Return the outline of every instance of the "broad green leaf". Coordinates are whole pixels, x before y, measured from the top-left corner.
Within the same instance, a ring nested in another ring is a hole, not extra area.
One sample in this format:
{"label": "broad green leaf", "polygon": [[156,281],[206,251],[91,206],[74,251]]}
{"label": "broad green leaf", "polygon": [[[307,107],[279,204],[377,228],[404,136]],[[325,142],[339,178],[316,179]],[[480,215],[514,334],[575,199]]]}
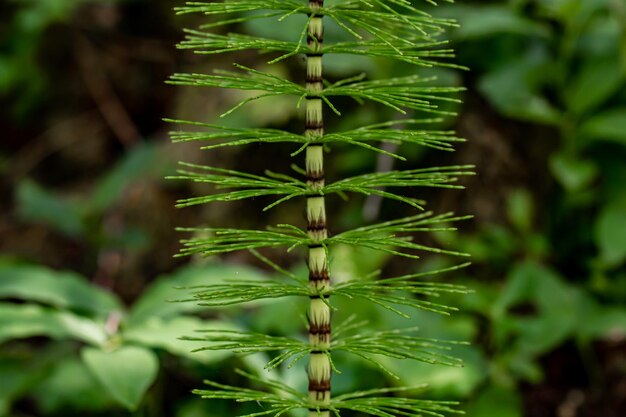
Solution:
{"label": "broad green leaf", "polygon": [[[555,272],[542,265],[531,262],[525,262],[514,267],[511,271],[500,297],[493,306],[491,314],[493,321],[495,338],[498,344],[503,344],[512,336],[516,339],[511,348],[526,356],[536,356],[548,351],[559,344],[573,334],[579,322],[584,317],[584,313],[581,309],[585,302],[585,296],[578,289],[566,284]],[[509,310],[518,306],[526,306],[536,311],[526,314],[517,314]]]}
{"label": "broad green leaf", "polygon": [[606,306],[594,305],[588,312],[587,316],[578,329],[577,335],[585,342],[593,340],[606,338],[613,339],[617,338],[622,339],[626,336],[626,308]]}
{"label": "broad green leaf", "polygon": [[595,240],[600,252],[600,259],[609,266],[616,266],[622,263],[626,258],[626,205],[620,205],[616,204],[605,207],[600,213],[596,220],[595,227]]}
{"label": "broad green leaf", "polygon": [[478,397],[471,402],[467,409],[467,417],[522,417],[522,400],[519,395],[513,387],[507,389],[503,387],[495,385],[489,385],[479,393]]}
{"label": "broad green leaf", "polygon": [[614,142],[626,145],[626,108],[622,107],[609,110],[605,112],[595,115],[586,121],[581,127],[581,133],[587,140],[602,140]]}
{"label": "broad green leaf", "polygon": [[470,5],[456,5],[444,8],[437,15],[455,18],[459,24],[459,28],[452,33],[453,38],[461,40],[474,40],[486,37],[492,37],[504,34],[514,34],[530,36],[539,36],[544,37],[550,35],[547,27],[535,21],[520,15],[512,8],[506,5],[488,5],[484,6]]}
{"label": "broad green leaf", "polygon": [[544,277],[551,282],[555,282],[559,279],[554,277],[554,273],[541,266],[534,263],[526,263],[519,265],[514,265],[507,279],[504,287],[497,302],[493,305],[491,315],[496,318],[506,317],[507,309],[519,303],[534,299],[535,294],[538,286],[538,281]]}
{"label": "broad green leaf", "polygon": [[81,236],[84,232],[84,226],[82,217],[76,205],[68,200],[64,199],[57,195],[53,194],[31,181],[27,180],[19,183],[17,187],[16,195],[17,205],[17,214],[22,220],[46,225],[64,234],[72,237]]}
{"label": "broad green leaf", "polygon": [[155,317],[123,331],[124,340],[149,347],[163,349],[174,355],[186,357],[205,363],[213,363],[223,360],[232,355],[232,352],[224,351],[208,351],[192,352],[192,350],[206,346],[209,342],[202,342],[179,340],[183,336],[199,337],[203,335],[197,331],[204,329],[216,329],[237,330],[237,327],[228,322],[215,320],[211,321],[204,321],[195,317],[175,317],[167,319]]}
{"label": "broad green leaf", "polygon": [[84,278],[70,271],[56,271],[45,267],[26,265],[0,265],[0,298],[14,298],[48,304],[57,307],[86,313],[103,318],[107,317],[110,313],[123,311],[120,302],[115,295],[103,289],[91,284]]}
{"label": "broad green leaf", "polygon": [[619,64],[619,58],[616,54],[615,56],[603,59],[591,59],[583,66],[580,72],[568,86],[565,92],[566,101],[569,108],[573,113],[578,115],[586,113],[601,104],[617,92],[623,80],[623,73]]}
{"label": "broad green leaf", "polygon": [[[585,22],[584,33],[578,38],[576,47],[578,56],[586,58],[598,57],[599,58],[612,54],[624,56],[624,47],[626,44],[621,40],[622,32],[621,23],[623,19],[618,13],[611,13],[602,12],[595,14],[589,21]],[[584,2],[587,3],[597,3],[595,2]],[[614,1],[612,0],[603,0],[606,1]]]}
{"label": "broad green leaf", "polygon": [[117,402],[130,410],[136,410],[148,389],[156,377],[159,365],[156,355],[150,350],[135,346],[123,346],[113,351],[108,351],[92,348],[86,348],[81,351],[82,359],[91,373]]}
{"label": "broad green leaf", "polygon": [[561,153],[556,153],[550,158],[549,165],[552,173],[559,183],[568,191],[575,191],[583,189],[589,185],[596,177],[598,173],[598,169],[595,163],[592,161],[582,159]]}
{"label": "broad green leaf", "polygon": [[552,74],[546,56],[542,53],[529,53],[517,60],[509,62],[499,68],[484,75],[479,84],[479,89],[497,110],[506,116],[517,119],[546,124],[558,124],[561,117],[560,113],[541,93],[542,86],[550,81]]}
{"label": "broad green leaf", "polygon": [[260,280],[266,278],[262,272],[245,266],[232,265],[209,264],[200,266],[193,266],[181,268],[171,275],[162,277],[148,287],[134,305],[129,318],[129,323],[136,324],[153,317],[170,318],[176,315],[197,311],[203,309],[194,302],[174,302],[178,300],[189,298],[189,290],[184,288],[215,283],[222,283],[226,280],[232,279],[243,280]]}
{"label": "broad green leaf", "polygon": [[69,312],[57,311],[36,305],[26,304],[0,303],[0,343],[8,340],[38,336],[45,336],[55,339],[61,339],[74,338],[95,345],[101,344],[108,338],[103,325],[87,318],[81,317]]}
{"label": "broad green leaf", "polygon": [[102,411],[115,405],[114,401],[107,391],[102,389],[99,383],[79,358],[69,357],[57,364],[48,377],[33,392],[39,406],[47,413],[53,413],[68,409]]}

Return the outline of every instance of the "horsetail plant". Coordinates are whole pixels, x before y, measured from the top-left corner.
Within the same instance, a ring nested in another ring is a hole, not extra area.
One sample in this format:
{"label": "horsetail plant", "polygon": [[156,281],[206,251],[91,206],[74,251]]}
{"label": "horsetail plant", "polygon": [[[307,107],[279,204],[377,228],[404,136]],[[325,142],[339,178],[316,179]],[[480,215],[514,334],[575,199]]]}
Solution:
{"label": "horsetail plant", "polygon": [[[331,280],[330,257],[336,244],[380,251],[405,258],[418,259],[418,252],[428,252],[464,258],[465,254],[415,242],[415,234],[454,229],[450,224],[468,218],[424,211],[425,202],[397,191],[409,187],[461,188],[456,179],[471,174],[472,166],[454,166],[372,173],[325,183],[324,153],[334,144],[349,144],[404,161],[400,152],[390,151],[381,144],[417,145],[450,152],[458,138],[451,132],[423,128],[449,114],[441,104],[459,101],[454,96],[460,89],[429,85],[433,78],[414,75],[370,81],[364,73],[330,83],[323,76],[323,55],[347,54],[400,61],[418,67],[453,66],[443,60],[453,56],[442,36],[453,21],[435,18],[414,6],[410,0],[336,0],[324,5],[324,0],[227,0],[220,2],[189,2],[175,10],[179,14],[202,14],[210,21],[196,30],[189,30],[180,48],[193,50],[200,55],[255,50],[271,55],[270,64],[304,55],[306,59],[306,78],[303,86],[276,75],[235,63],[233,71],[216,71],[211,74],[174,74],[170,84],[247,90],[255,92],[221,115],[226,117],[251,101],[273,96],[292,95],[296,106],[305,105],[304,132],[291,132],[278,129],[235,127],[181,120],[167,120],[191,129],[172,132],[174,141],[203,141],[206,149],[261,143],[268,148],[277,143],[293,143],[293,158],[304,152],[305,170],[293,164],[294,176],[267,171],[264,175],[184,163],[176,178],[217,185],[218,193],[180,200],[179,207],[268,196],[275,198],[264,210],[299,197],[306,201],[306,231],[289,223],[252,231],[229,228],[188,228],[195,237],[183,241],[182,255],[214,255],[246,250],[285,277],[284,281],[233,281],[193,289],[189,299],[210,307],[247,303],[258,300],[295,296],[310,300],[307,312],[308,339],[229,330],[210,330],[186,339],[207,341],[206,350],[226,350],[242,353],[275,352],[266,367],[270,370],[308,357],[308,392],[300,392],[280,381],[240,371],[259,390],[206,381],[211,389],[195,391],[204,398],[256,402],[261,409],[246,416],[278,416],[304,409],[313,417],[339,416],[344,410],[381,417],[404,416],[445,416],[459,412],[454,402],[424,400],[400,396],[420,387],[374,387],[368,390],[331,396],[331,374],[338,372],[331,353],[344,350],[394,375],[376,359],[382,355],[456,367],[461,362],[446,353],[452,343],[416,337],[416,327],[363,333],[364,323],[352,315],[331,327],[332,298],[362,299],[406,317],[411,308],[446,314],[456,309],[428,299],[446,293],[466,293],[465,287],[420,280],[425,276],[448,272],[467,266],[467,262],[441,269],[381,279],[376,274],[335,283]],[[418,214],[329,235],[326,196],[351,194],[375,195],[405,203]],[[338,96],[391,109],[402,115],[416,115],[338,132],[325,132],[324,107],[339,117]],[[288,42],[237,33],[219,34],[220,27],[239,27],[259,18],[277,24],[301,14],[303,27]],[[257,250],[270,247],[307,248],[308,279],[301,278]],[[344,31],[352,40],[326,43],[324,37],[325,21]]]}

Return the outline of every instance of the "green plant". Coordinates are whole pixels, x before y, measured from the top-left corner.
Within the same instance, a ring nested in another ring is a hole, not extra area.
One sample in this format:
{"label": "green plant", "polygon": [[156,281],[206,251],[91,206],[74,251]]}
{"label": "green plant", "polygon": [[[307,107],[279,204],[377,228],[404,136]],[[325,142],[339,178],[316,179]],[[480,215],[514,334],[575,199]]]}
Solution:
{"label": "green plant", "polygon": [[182,346],[177,339],[179,331],[190,331],[201,326],[205,328],[236,329],[241,325],[224,320],[201,320],[193,315],[199,309],[192,305],[171,303],[164,307],[164,300],[175,299],[178,293],[174,286],[189,286],[217,282],[227,276],[261,280],[265,277],[257,270],[219,265],[188,266],[158,280],[148,287],[130,308],[125,308],[116,295],[87,282],[86,278],[74,273],[55,271],[44,267],[4,262],[0,266],[0,376],[0,416],[11,415],[13,403],[24,398],[33,399],[44,415],[66,415],[73,409],[81,414],[107,412],[109,416],[121,407],[129,410],[146,409],[146,404],[161,401],[152,397],[146,400],[148,390],[156,380],[166,353],[177,358],[178,365],[188,360],[195,366],[217,363],[229,357],[231,352],[190,353],[189,346]]}
{"label": "green plant", "polygon": [[[204,336],[185,339],[207,342],[206,350],[231,350],[242,353],[279,352],[265,365],[268,370],[294,364],[308,355],[308,394],[300,392],[282,381],[240,371],[256,388],[242,388],[208,380],[212,389],[195,391],[205,398],[257,402],[264,411],[241,411],[250,416],[286,414],[301,408],[313,416],[328,416],[345,410],[379,416],[428,414],[440,416],[455,412],[455,403],[389,396],[420,387],[380,387],[331,396],[331,374],[342,371],[335,366],[335,352],[348,352],[393,375],[380,356],[456,366],[461,362],[445,352],[455,343],[415,337],[415,327],[363,333],[363,322],[345,309],[336,308],[335,298],[363,299],[407,318],[414,309],[446,314],[455,309],[426,299],[446,293],[466,293],[466,288],[422,278],[462,268],[466,263],[378,280],[379,270],[338,283],[330,281],[332,249],[349,246],[417,260],[419,252],[462,257],[466,254],[434,247],[413,238],[419,233],[455,230],[451,223],[468,218],[423,211],[424,201],[394,190],[399,188],[418,187],[459,188],[457,177],[472,174],[470,165],[378,172],[329,182],[325,181],[325,150],[332,145],[355,145],[405,161],[402,155],[387,151],[377,144],[388,142],[403,145],[416,145],[449,151],[458,139],[450,132],[436,129],[443,117],[452,113],[444,105],[457,102],[458,88],[427,85],[434,78],[411,74],[380,80],[370,80],[365,72],[332,82],[323,78],[323,55],[347,54],[376,59],[385,58],[423,68],[448,65],[441,60],[453,56],[442,38],[445,28],[454,25],[453,21],[434,18],[406,0],[340,1],[325,4],[320,0],[257,1],[237,0],[211,3],[190,2],[176,10],[180,14],[200,13],[212,19],[198,30],[189,30],[180,47],[204,54],[257,50],[272,54],[271,65],[301,54],[306,55],[306,82],[304,87],[271,70],[263,71],[235,63],[235,71],[216,70],[213,74],[182,73],[171,76],[171,84],[253,91],[221,116],[227,116],[254,100],[278,96],[294,96],[296,107],[305,103],[304,134],[275,129],[213,124],[181,120],[168,120],[177,124],[204,128],[200,131],[177,131],[172,134],[174,141],[207,141],[206,149],[261,143],[269,150],[270,144],[290,142],[297,146],[291,157],[305,152],[305,168],[290,164],[297,176],[267,170],[262,174],[184,163],[176,178],[215,185],[221,192],[180,200],[179,207],[270,196],[277,198],[263,208],[264,212],[299,196],[306,199],[306,230],[284,223],[264,230],[215,227],[181,229],[196,235],[184,241],[181,255],[216,255],[246,250],[284,277],[280,280],[265,282],[238,280],[195,288],[190,299],[204,306],[216,307],[291,296],[310,299],[307,315],[308,339],[237,331],[208,330]],[[329,235],[325,197],[352,194],[376,195],[404,203],[422,213]],[[404,115],[413,111],[416,116],[327,133],[323,109],[325,105],[337,116],[344,97],[368,106],[376,103]],[[289,271],[261,249],[277,247],[308,248],[308,279]],[[268,25],[284,25],[289,40],[272,39],[235,33],[219,34],[221,28],[253,22],[260,18]],[[331,28],[339,42],[325,43],[325,21]],[[343,319],[331,329],[331,311]]]}

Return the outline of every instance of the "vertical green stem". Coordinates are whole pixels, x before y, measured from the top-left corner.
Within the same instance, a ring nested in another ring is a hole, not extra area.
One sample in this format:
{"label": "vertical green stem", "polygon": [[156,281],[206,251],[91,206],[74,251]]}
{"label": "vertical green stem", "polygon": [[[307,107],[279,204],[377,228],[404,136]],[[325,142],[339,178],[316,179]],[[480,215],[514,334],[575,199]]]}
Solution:
{"label": "vertical green stem", "polygon": [[[307,91],[312,94],[306,100],[306,126],[305,134],[311,141],[306,150],[306,168],[307,182],[313,189],[322,189],[324,185],[324,170],[323,147],[321,143],[315,143],[315,139],[321,137],[324,133],[322,101],[318,94],[323,90],[322,54],[323,34],[323,17],[315,14],[323,5],[323,0],[309,0],[311,12],[307,36],[307,42],[313,53],[307,54],[306,85]],[[331,377],[331,366],[327,351],[329,347],[331,334],[330,308],[320,297],[311,297],[308,314],[309,326],[309,340],[314,349],[311,353],[308,372],[309,384],[309,398],[319,406],[319,414],[316,408],[309,411],[310,417],[329,417],[329,412],[326,407],[330,401]],[[322,244],[327,235],[325,200],[323,196],[315,195],[307,197],[307,231],[313,242],[309,247],[308,265],[309,269],[309,284],[312,288],[319,289],[329,286],[330,280],[327,265],[327,250]]]}

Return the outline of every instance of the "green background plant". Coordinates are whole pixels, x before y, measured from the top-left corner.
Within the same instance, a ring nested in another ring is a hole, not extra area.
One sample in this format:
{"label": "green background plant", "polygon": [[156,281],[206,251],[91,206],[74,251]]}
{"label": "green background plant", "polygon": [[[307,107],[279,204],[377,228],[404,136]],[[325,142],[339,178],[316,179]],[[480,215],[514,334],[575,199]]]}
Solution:
{"label": "green background plant", "polygon": [[[438,238],[473,254],[473,266],[464,282],[477,291],[462,304],[463,311],[445,325],[436,321],[422,328],[430,335],[472,340],[475,346],[461,353],[467,368],[430,370],[438,396],[465,400],[470,416],[557,416],[558,407],[584,393],[575,415],[623,416],[623,398],[617,388],[623,379],[625,274],[623,233],[624,191],[624,118],[623,67],[624,45],[623,6],[620,1],[469,1],[437,9],[439,14],[458,18],[463,26],[452,34],[458,63],[472,68],[471,73],[437,70],[441,80],[456,80],[469,88],[455,126],[467,141],[449,163],[475,163],[480,175],[465,183],[470,191],[457,198],[433,191],[430,204],[446,209],[464,207],[478,216],[459,234],[442,233]],[[175,271],[183,262],[169,258],[176,250],[172,225],[191,225],[198,215],[212,220],[223,215],[223,209],[176,211],[170,209],[177,198],[206,190],[160,179],[176,161],[191,156],[191,150],[174,151],[167,143],[160,115],[191,110],[204,117],[218,113],[213,104],[197,104],[206,99],[188,91],[175,92],[159,85],[178,65],[203,67],[191,57],[170,51],[182,22],[172,20],[169,1],[73,2],[59,19],[46,18],[39,37],[24,37],[15,28],[22,13],[43,13],[37,2],[1,2],[0,33],[2,61],[36,51],[18,74],[29,85],[45,85],[38,94],[22,95],[15,80],[3,83],[0,156],[1,183],[0,250],[4,253],[3,269],[21,267],[30,274],[62,269],[73,270],[88,287],[112,289],[122,301],[120,333],[132,328],[129,316],[154,278]],[[96,332],[103,332],[103,323],[70,303],[23,297],[38,289],[24,280],[22,289],[3,297],[3,302],[28,306],[10,312],[29,311],[51,322],[44,331],[25,321],[21,331],[2,323],[0,331],[41,332],[26,338],[9,332],[0,347],[2,384],[15,384],[7,392],[8,415],[128,415],[119,401],[86,369],[80,351],[93,343],[56,319],[70,315],[96,322]],[[138,407],[142,415],[227,416],[226,409],[210,409],[188,397],[201,379],[235,367],[250,367],[236,358],[219,358],[217,371],[164,346],[128,340],[127,344],[150,350],[159,356],[159,373]],[[143,151],[123,144],[101,115],[82,78],[73,47],[77,35],[86,36],[105,63],[107,77],[146,142],[145,164],[124,172],[99,205],[91,197],[115,167]],[[257,306],[234,325],[260,332],[277,332],[276,321],[295,308],[289,302]],[[378,159],[370,151],[343,151],[333,176],[343,177],[372,171]],[[276,99],[269,113],[252,104],[242,122],[275,126],[289,125],[290,104]],[[341,261],[333,268],[346,274],[383,265],[385,258],[343,248]],[[335,59],[328,73],[344,76],[359,67],[386,75],[400,69],[362,60]],[[362,217],[361,205],[348,201],[338,213],[337,227],[353,227]],[[275,223],[289,215],[281,210],[258,217],[237,204],[230,210],[247,222]],[[378,371],[358,363],[350,363],[352,387]],[[223,154],[224,161],[255,165],[255,150]],[[419,366],[394,370],[408,383],[416,372],[426,375],[430,368]],[[393,315],[374,314],[371,323],[394,327]],[[219,313],[172,312],[170,318],[197,315],[219,320]],[[256,35],[280,35],[253,24],[244,29]],[[174,340],[171,330],[143,332],[161,339]],[[356,121],[372,119],[367,109],[346,115]],[[416,150],[409,157],[423,162],[435,154]],[[381,216],[397,214],[382,205]],[[223,265],[207,264],[206,273]],[[161,309],[177,308],[154,302]]]}

